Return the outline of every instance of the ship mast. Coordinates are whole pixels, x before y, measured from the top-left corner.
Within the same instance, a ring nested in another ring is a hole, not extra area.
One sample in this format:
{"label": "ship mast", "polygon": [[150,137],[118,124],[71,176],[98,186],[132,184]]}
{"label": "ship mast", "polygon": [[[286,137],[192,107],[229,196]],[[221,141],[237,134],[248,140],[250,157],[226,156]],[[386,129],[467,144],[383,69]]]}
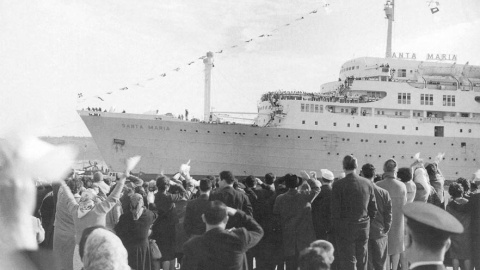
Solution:
{"label": "ship mast", "polygon": [[205,77],[204,98],[204,121],[207,122],[210,120],[210,111],[211,93],[210,95],[211,89],[211,70],[213,66],[213,53],[211,52],[207,52],[206,56],[207,57],[203,59],[203,62],[205,66]]}
{"label": "ship mast", "polygon": [[394,0],[387,0],[386,5],[385,3],[384,9],[386,17],[386,19],[388,19],[387,41],[386,54],[386,58],[390,58],[392,55],[392,30],[394,18]]}

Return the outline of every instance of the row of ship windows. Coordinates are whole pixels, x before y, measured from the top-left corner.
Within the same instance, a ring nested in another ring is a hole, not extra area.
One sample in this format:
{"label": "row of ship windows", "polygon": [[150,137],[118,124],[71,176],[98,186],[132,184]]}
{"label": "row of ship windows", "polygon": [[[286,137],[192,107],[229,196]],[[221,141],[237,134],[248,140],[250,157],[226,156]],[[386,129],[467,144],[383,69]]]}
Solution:
{"label": "row of ship windows", "polygon": [[[420,97],[420,105],[433,105],[434,103],[434,99],[433,94],[421,94]],[[409,93],[398,93],[398,104],[411,104],[411,94]],[[443,95],[443,106],[455,106],[455,95]]]}
{"label": "row of ship windows", "polygon": [[319,113],[323,113],[323,105],[313,104],[307,104],[301,103],[301,112],[306,112]]}

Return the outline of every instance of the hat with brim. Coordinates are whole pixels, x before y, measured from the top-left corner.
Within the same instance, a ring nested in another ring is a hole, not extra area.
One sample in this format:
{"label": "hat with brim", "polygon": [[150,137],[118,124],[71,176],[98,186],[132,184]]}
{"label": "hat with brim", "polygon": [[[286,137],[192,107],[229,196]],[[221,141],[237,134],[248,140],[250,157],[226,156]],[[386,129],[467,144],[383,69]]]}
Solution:
{"label": "hat with brim", "polygon": [[334,179],[334,175],[330,170],[326,169],[320,169],[322,178],[324,178],[326,180],[333,181]]}
{"label": "hat with brim", "polygon": [[428,203],[418,202],[411,202],[403,206],[403,212],[406,217],[414,220],[418,222],[436,229],[451,233],[458,234],[463,233],[464,229],[462,224],[452,215],[446,211],[434,205]]}

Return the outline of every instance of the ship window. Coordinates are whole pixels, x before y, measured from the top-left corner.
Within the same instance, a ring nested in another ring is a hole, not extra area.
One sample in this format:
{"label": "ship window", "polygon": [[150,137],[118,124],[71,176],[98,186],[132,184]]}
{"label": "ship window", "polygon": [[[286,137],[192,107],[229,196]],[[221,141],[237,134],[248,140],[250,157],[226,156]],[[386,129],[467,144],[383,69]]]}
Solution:
{"label": "ship window", "polygon": [[381,114],[384,115],[384,111],[381,111]]}
{"label": "ship window", "polygon": [[347,127],[350,127],[350,123],[349,124],[348,122]]}
{"label": "ship window", "polygon": [[471,129],[469,129],[468,132],[471,133]]}
{"label": "ship window", "polygon": [[301,105],[301,112],[304,112],[305,110],[305,105],[303,102]]}
{"label": "ship window", "polygon": [[310,112],[314,113],[312,112],[316,111],[314,109],[314,104],[310,104]]}
{"label": "ship window", "polygon": [[464,132],[463,131],[463,129],[460,129],[460,133]]}
{"label": "ship window", "polygon": [[333,126],[336,126],[336,122],[335,123],[334,121]]}
{"label": "ship window", "polygon": [[402,130],[405,130],[405,126],[402,126]]}
{"label": "ship window", "polygon": [[341,110],[342,114],[344,111],[343,107]]}
{"label": "ship window", "polygon": [[378,128],[378,125],[375,125],[375,128]]}
{"label": "ship window", "polygon": [[323,113],[323,105],[319,105],[320,111],[320,113]]}
{"label": "ship window", "polygon": [[455,95],[443,95],[443,106],[455,106]]}
{"label": "ship window", "polygon": [[411,100],[411,94],[409,93],[398,93],[398,104],[410,104]]}
{"label": "ship window", "polygon": [[319,111],[319,105],[315,105],[315,113],[318,113]]}
{"label": "ship window", "polygon": [[309,104],[306,104],[305,108],[305,112],[309,112],[309,108],[310,108]]}
{"label": "ship window", "polygon": [[417,132],[418,131],[418,127],[416,127]]}
{"label": "ship window", "polygon": [[387,129],[387,125],[384,125],[384,129]]}
{"label": "ship window", "polygon": [[360,127],[360,124],[357,124],[357,128]]}
{"label": "ship window", "polygon": [[397,110],[395,113],[396,117],[398,114]]}
{"label": "ship window", "polygon": [[318,125],[318,121],[315,121],[315,125]]}
{"label": "ship window", "polygon": [[442,126],[435,126],[434,129],[434,136],[437,137],[443,137],[444,135],[444,127]]}
{"label": "ship window", "polygon": [[421,94],[421,105],[433,105],[433,94]]}
{"label": "ship window", "polygon": [[305,124],[305,120],[302,120],[302,124]]}
{"label": "ship window", "polygon": [[398,77],[406,77],[406,69],[399,69],[398,72]]}

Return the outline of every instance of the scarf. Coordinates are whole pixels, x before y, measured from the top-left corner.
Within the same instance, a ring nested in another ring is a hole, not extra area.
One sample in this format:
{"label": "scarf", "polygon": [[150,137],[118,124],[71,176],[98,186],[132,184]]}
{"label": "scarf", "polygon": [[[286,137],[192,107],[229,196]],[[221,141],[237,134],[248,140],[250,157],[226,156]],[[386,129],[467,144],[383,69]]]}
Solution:
{"label": "scarf", "polygon": [[79,203],[79,208],[78,206],[77,214],[78,218],[82,218],[83,217],[95,207],[95,202],[96,196],[95,192],[91,189],[86,189],[82,194]]}
{"label": "scarf", "polygon": [[133,194],[130,198],[130,211],[132,212],[133,216],[133,220],[138,220],[142,214],[144,209],[144,203],[143,198],[140,194],[136,193],[137,194]]}

